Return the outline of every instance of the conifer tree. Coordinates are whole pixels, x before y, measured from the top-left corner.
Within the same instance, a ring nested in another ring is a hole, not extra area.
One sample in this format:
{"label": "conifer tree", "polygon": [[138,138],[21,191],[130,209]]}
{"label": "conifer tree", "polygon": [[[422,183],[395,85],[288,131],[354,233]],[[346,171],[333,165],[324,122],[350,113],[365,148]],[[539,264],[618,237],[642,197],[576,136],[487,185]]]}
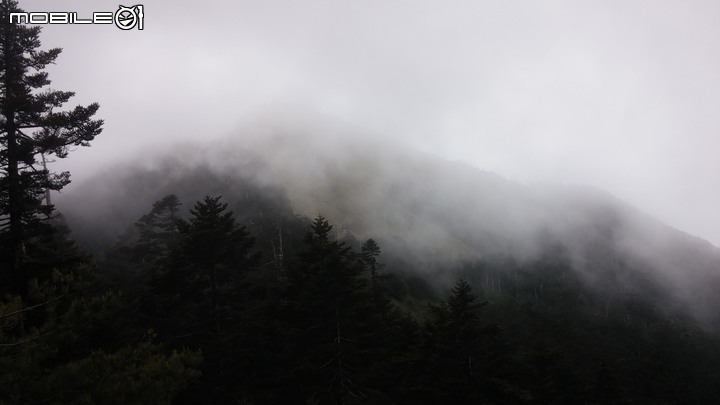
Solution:
{"label": "conifer tree", "polygon": [[360,346],[368,369],[363,382],[376,393],[395,398],[404,396],[406,391],[411,390],[416,381],[417,350],[420,345],[420,339],[417,322],[411,314],[401,312],[390,299],[385,284],[388,280],[381,270],[386,266],[378,260],[382,250],[375,240],[369,239],[362,243],[359,258],[369,279],[369,301],[366,308],[367,314],[364,320],[367,324]]}
{"label": "conifer tree", "polygon": [[244,271],[256,263],[256,257],[249,252],[255,243],[255,239],[250,237],[245,227],[237,225],[231,211],[227,211],[227,203],[220,202],[221,197],[206,196],[202,201],[197,202],[190,211],[191,217],[187,220],[178,220],[179,244],[171,265],[173,269],[167,274],[166,280],[176,277],[183,279],[184,286],[183,290],[200,292],[200,299],[209,299],[211,305],[209,317],[215,323],[214,327],[215,331],[220,331],[223,314],[223,294],[230,291],[238,282]]}
{"label": "conifer tree", "polygon": [[379,271],[383,266],[378,262],[377,258],[382,252],[377,242],[372,239],[369,239],[362,243],[360,258],[366,271],[369,273],[371,282],[372,284],[380,278]]}
{"label": "conifer tree", "polygon": [[429,366],[436,375],[432,382],[434,386],[434,392],[441,401],[455,402],[460,398],[478,400],[482,399],[479,390],[485,376],[477,367],[482,365],[481,356],[483,352],[482,338],[487,333],[492,331],[481,324],[478,309],[485,304],[476,302],[477,298],[472,292],[472,288],[462,277],[456,284],[447,300],[436,306],[431,306],[432,318],[427,325],[426,348],[428,352]]}
{"label": "conifer tree", "polygon": [[300,383],[294,387],[301,388],[306,395],[322,402],[343,402],[361,398],[366,395],[364,387],[359,386],[357,377],[362,366],[358,344],[366,326],[368,300],[364,283],[360,276],[362,269],[350,247],[344,242],[329,239],[333,226],[320,214],[313,222],[304,239],[305,249],[298,254],[298,260],[289,265],[286,273],[289,322],[292,344],[291,348],[293,379]]}
{"label": "conifer tree", "polygon": [[53,155],[59,158],[66,158],[72,146],[87,146],[102,130],[103,121],[92,119],[100,106],[96,103],[63,111],[63,106],[75,93],[67,91],[42,90],[51,83],[45,70],[47,65],[53,64],[61,52],[60,48],[40,50],[39,26],[27,26],[10,21],[10,13],[22,11],[15,0],[1,0],[0,5],[0,186],[0,250],[0,290],[6,292],[17,292],[23,289],[29,278],[24,269],[24,263],[34,258],[35,238],[50,231],[46,219],[52,216],[53,206],[43,199],[47,190],[59,190],[70,182],[68,172],[52,173],[42,164],[44,156]]}
{"label": "conifer tree", "polygon": [[188,346],[202,350],[204,357],[203,375],[194,388],[180,403],[196,403],[206,400],[213,403],[226,403],[234,401],[247,387],[247,376],[252,371],[243,369],[241,365],[251,361],[243,351],[249,349],[242,344],[249,340],[245,322],[249,316],[245,307],[250,305],[244,295],[246,280],[257,262],[257,256],[251,252],[256,240],[250,237],[245,227],[237,224],[232,212],[227,210],[227,204],[222,202],[220,197],[206,196],[202,201],[198,201],[190,211],[190,217],[186,220],[177,220],[177,244],[171,253],[166,265],[161,267],[154,282],[153,309],[156,323],[162,339],[172,347],[179,348]]}
{"label": "conifer tree", "polygon": [[46,156],[65,158],[74,146],[87,146],[101,131],[103,121],[92,119],[99,107],[97,103],[68,109],[62,107],[75,93],[44,89],[50,82],[45,67],[55,62],[61,49],[40,50],[39,26],[27,26],[10,21],[10,13],[22,12],[15,0],[0,0],[0,370],[0,403],[170,403],[174,394],[190,380],[199,376],[200,354],[186,351],[163,355],[160,347],[152,342],[152,332],[141,333],[123,328],[125,318],[119,319],[118,315],[126,311],[118,295],[111,293],[91,295],[90,280],[94,271],[84,255],[68,240],[65,228],[49,201],[48,190],[59,190],[69,183],[69,172],[53,173],[46,168]]}
{"label": "conifer tree", "polygon": [[178,209],[181,204],[178,198],[174,194],[170,194],[157,201],[153,205],[152,210],[147,214],[141,217],[139,221],[135,224],[139,231],[139,239],[133,250],[133,257],[134,261],[144,264],[144,267],[151,267],[166,259],[178,239],[177,221],[179,220],[178,213]]}

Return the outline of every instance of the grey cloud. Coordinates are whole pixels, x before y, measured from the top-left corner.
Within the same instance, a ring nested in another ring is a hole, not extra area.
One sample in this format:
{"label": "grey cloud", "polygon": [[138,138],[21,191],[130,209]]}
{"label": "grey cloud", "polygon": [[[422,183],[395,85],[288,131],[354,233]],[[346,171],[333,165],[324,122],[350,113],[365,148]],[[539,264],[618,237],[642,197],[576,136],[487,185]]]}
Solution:
{"label": "grey cloud", "polygon": [[[156,1],[146,4],[146,30],[125,33],[111,27],[63,26],[46,27],[42,38],[47,46],[62,46],[65,50],[51,71],[54,88],[76,90],[75,103],[100,102],[106,129],[90,149],[78,152],[60,165],[71,169],[76,180],[81,180],[98,165],[141,149],[160,149],[177,140],[220,140],[256,117],[296,105],[414,146],[525,182],[548,181],[584,183],[604,188],[677,228],[720,244],[720,190],[717,186],[720,175],[720,124],[717,113],[720,103],[720,49],[715,45],[720,35],[720,5],[712,1],[665,2],[625,1],[586,3],[561,0],[548,2],[406,1],[263,1],[220,2]],[[118,4],[85,0],[64,3],[71,11],[113,10]],[[48,7],[47,2],[27,1],[20,4],[30,12]]]}

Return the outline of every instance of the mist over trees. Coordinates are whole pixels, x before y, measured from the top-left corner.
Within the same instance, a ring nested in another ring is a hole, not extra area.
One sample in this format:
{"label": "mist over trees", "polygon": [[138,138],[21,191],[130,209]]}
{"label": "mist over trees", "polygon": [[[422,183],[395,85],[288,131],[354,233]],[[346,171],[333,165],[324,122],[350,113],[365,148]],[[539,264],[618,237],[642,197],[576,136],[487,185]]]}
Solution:
{"label": "mist over trees", "polygon": [[59,59],[60,49],[41,51],[40,28],[9,23],[8,13],[20,10],[14,0],[0,0],[0,241],[0,403],[322,404],[553,403],[714,403],[720,401],[720,324],[717,317],[720,255],[718,249],[666,227],[603,192],[579,188],[533,189],[465,165],[371,141],[351,142],[329,135],[250,137],[206,149],[193,147],[188,155],[154,156],[149,168],[133,163],[63,196],[58,212],[48,196],[69,183],[69,173],[52,173],[49,157],[66,158],[73,146],[87,146],[103,130],[97,104],[64,109],[73,93],[44,89],[50,82],[44,68]]}
{"label": "mist over trees", "polygon": [[153,342],[154,332],[135,330],[120,320],[124,308],[117,294],[111,291],[90,293],[95,272],[89,257],[75,247],[69,239],[66,227],[50,201],[50,191],[58,191],[70,182],[69,172],[52,173],[46,164],[50,157],[66,158],[72,146],[87,146],[102,130],[103,120],[92,119],[100,106],[96,103],[66,110],[62,107],[73,96],[73,92],[44,89],[51,83],[44,69],[58,58],[62,49],[40,50],[39,28],[10,23],[9,14],[22,11],[14,0],[3,0],[0,4],[0,198],[0,359],[2,371],[0,378],[0,400],[4,403],[168,403],[176,391],[199,373],[194,366],[201,362],[200,355],[183,349],[172,353],[165,352]]}

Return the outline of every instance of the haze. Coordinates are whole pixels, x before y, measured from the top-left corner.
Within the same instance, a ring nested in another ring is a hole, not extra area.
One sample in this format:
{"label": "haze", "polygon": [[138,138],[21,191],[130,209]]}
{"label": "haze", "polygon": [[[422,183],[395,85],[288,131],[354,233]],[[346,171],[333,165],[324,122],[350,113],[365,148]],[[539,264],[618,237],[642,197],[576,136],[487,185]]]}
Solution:
{"label": "haze", "polygon": [[[185,1],[155,1],[145,4],[145,30],[125,32],[111,26],[45,26],[42,36],[43,46],[65,48],[56,65],[49,70],[53,88],[77,91],[72,105],[99,101],[106,131],[88,148],[79,150],[57,166],[71,170],[76,184],[92,176],[99,166],[133,159],[138,151],[164,150],[179,140],[208,141],[241,136],[249,123],[287,116],[287,110],[343,122],[356,133],[378,135],[526,183],[548,182],[581,183],[605,189],[674,227],[720,245],[720,158],[720,47],[720,3],[709,1],[605,1],[592,4],[569,1],[520,2],[338,1],[189,2]],[[117,10],[117,3],[105,1],[65,1],[62,7],[51,1],[21,1],[25,11],[76,11],[80,14]]]}

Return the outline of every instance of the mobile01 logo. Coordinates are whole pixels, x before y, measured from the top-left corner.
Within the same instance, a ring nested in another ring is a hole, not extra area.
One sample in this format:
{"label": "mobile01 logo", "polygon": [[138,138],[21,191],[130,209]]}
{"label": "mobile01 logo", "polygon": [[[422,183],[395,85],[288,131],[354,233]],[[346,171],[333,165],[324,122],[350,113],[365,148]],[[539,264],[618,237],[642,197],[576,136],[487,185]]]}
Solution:
{"label": "mobile01 logo", "polygon": [[122,30],[130,30],[136,28],[139,30],[144,30],[144,5],[136,5],[128,7],[119,4],[117,11],[111,12],[93,12],[91,17],[87,17],[83,18],[79,17],[77,12],[14,12],[10,13],[10,22],[17,24],[113,24]]}

